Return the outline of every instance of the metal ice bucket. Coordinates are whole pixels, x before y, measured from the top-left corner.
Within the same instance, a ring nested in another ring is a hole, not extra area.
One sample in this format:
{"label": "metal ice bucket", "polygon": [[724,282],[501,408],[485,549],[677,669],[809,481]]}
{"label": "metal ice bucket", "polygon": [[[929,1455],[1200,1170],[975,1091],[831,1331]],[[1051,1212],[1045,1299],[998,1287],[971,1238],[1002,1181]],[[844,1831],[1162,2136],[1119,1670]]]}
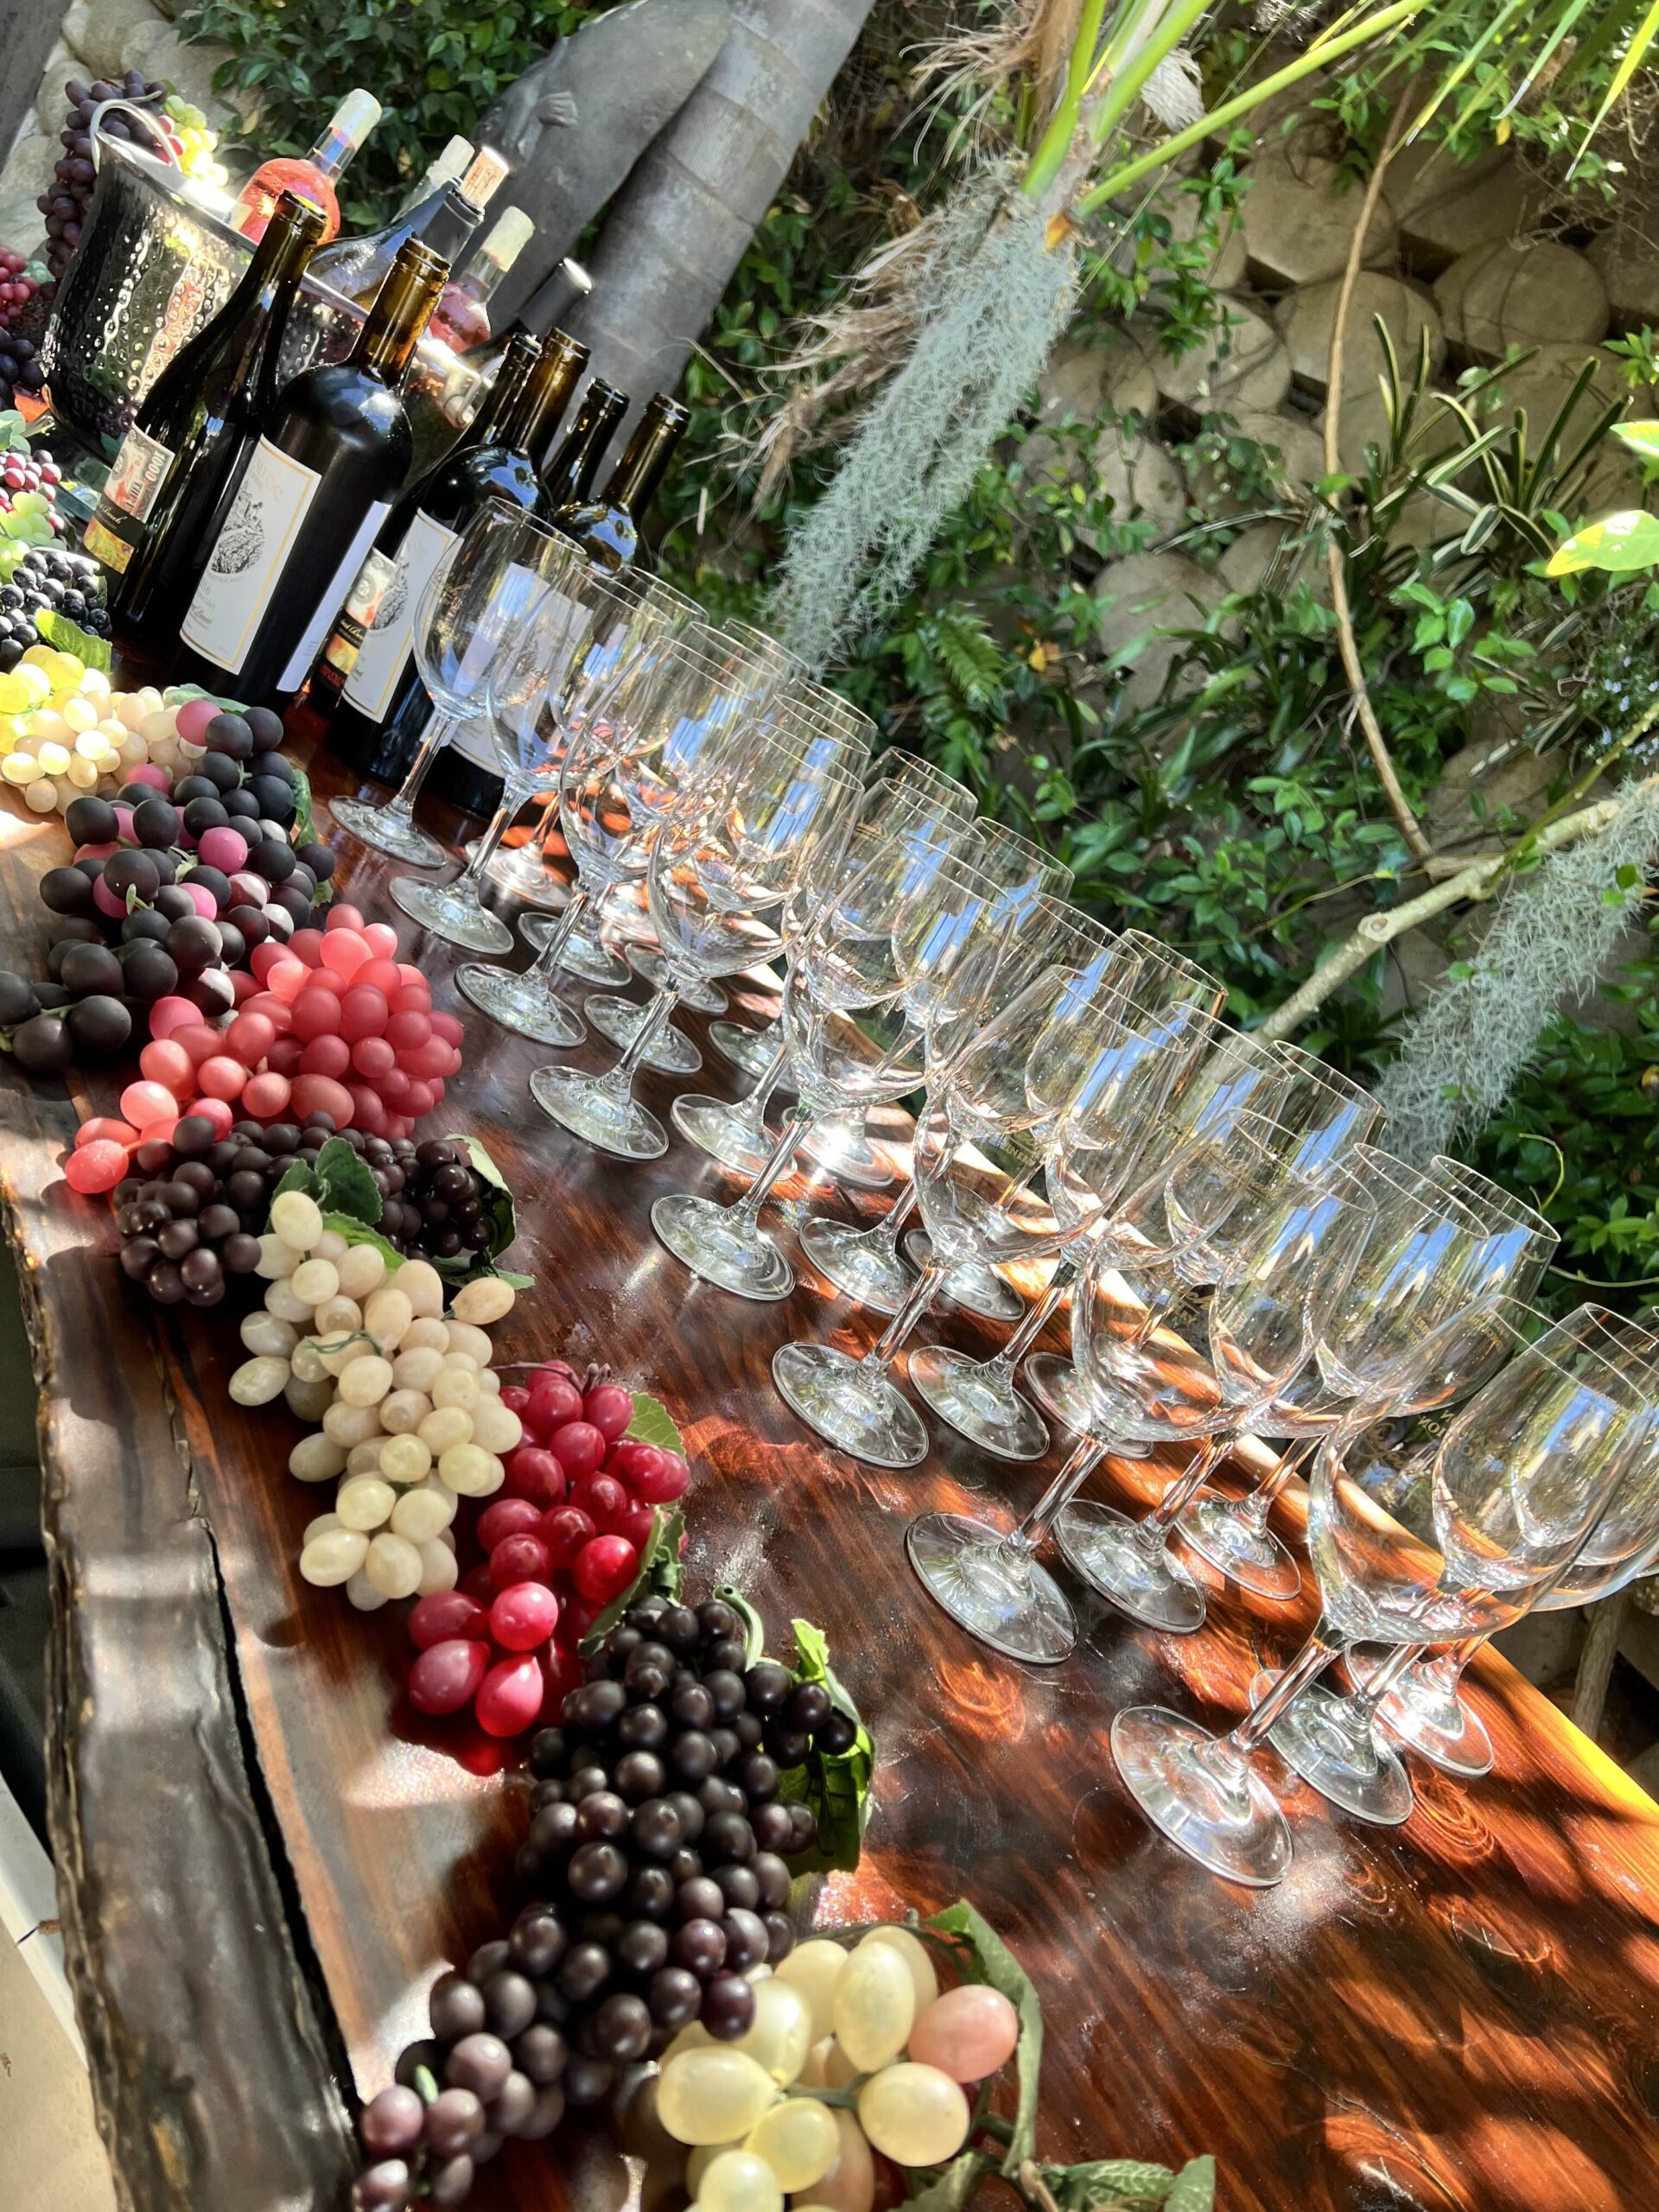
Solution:
{"label": "metal ice bucket", "polygon": [[[251,256],[252,245],[219,216],[179,169],[148,114],[125,102],[109,102],[94,111],[92,137],[98,179],[82,236],[58,289],[41,350],[50,404],[92,452],[112,460],[146,392],[172,358],[225,302]],[[423,339],[403,389],[419,456],[436,455],[451,442],[475,404],[476,378],[448,346]],[[319,283],[307,279],[287,325],[280,365],[283,380],[317,363],[339,360],[351,350],[364,321],[364,310]],[[155,136],[156,153],[99,132],[99,120],[114,111]]]}

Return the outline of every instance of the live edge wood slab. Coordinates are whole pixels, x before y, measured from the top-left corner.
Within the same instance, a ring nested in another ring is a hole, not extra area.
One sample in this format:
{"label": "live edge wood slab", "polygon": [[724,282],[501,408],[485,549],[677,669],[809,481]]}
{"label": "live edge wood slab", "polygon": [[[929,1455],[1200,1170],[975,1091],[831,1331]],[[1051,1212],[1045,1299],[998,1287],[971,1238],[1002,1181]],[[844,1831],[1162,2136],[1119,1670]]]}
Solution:
{"label": "live edge wood slab", "polygon": [[[519,1195],[518,1266],[537,1280],[498,1336],[503,1358],[601,1357],[666,1402],[689,1439],[691,1587],[746,1586],[781,1642],[793,1614],[818,1622],[879,1742],[875,1802],[862,1868],[825,1885],[815,1910],[832,1923],[972,1896],[1033,1974],[1047,2007],[1042,2152],[1050,2158],[1217,2156],[1224,2212],[1637,2212],[1659,2200],[1659,1809],[1494,1654],[1478,1662],[1475,1694],[1498,1751],[1495,1774],[1466,1788],[1414,1764],[1419,1809],[1399,1832],[1362,1829],[1284,1777],[1296,1862],[1281,1889],[1247,1894],[1211,1878],[1149,1831],[1114,1779],[1107,1733],[1120,1706],[1154,1698],[1222,1724],[1239,1715],[1255,1667],[1283,1657],[1311,1622],[1312,1599],[1274,1609],[1217,1589],[1208,1627],[1187,1640],[1144,1633],[1082,1594],[1084,1646],[1062,1669],[1022,1671],[962,1636],[909,1574],[900,1541],[908,1518],[938,1506],[1011,1516],[1031,1503],[1057,1462],[1007,1469],[936,1427],[931,1459],[912,1475],[879,1473],[821,1447],[776,1396],[768,1359],[791,1334],[867,1345],[872,1322],[810,1271],[788,1303],[755,1307],[693,1282],[653,1240],[647,1209],[661,1191],[734,1192],[735,1181],[683,1141],[645,1167],[610,1161],[563,1135],[528,1099],[527,1074],[548,1058],[597,1068],[601,1047],[551,1057],[474,1015],[448,982],[458,955],[401,919],[384,887],[394,868],[334,830],[326,804],[340,780],[302,714],[293,728],[347,893],[399,937],[467,1025],[467,1065],[442,1119],[485,1140]],[[284,1471],[296,1428],[282,1409],[238,1409],[225,1387],[241,1356],[231,1313],[159,1314],[120,1277],[108,1209],[68,1192],[57,1163],[80,1115],[108,1107],[115,1084],[31,1089],[10,1070],[0,1079],[3,1190],[35,1350],[55,1607],[50,1662],[52,1810],[65,1931],[99,2115],[124,2202],[145,2212],[275,2212],[343,2206],[351,2164],[347,2099],[373,2093],[423,2021],[425,1988],[514,1909],[512,1858],[525,1822],[523,1782],[410,1712],[400,1696],[401,1630],[297,1580],[298,1532],[324,1501]],[[629,2204],[641,2179],[608,2139],[568,2130],[550,2145],[512,2146],[480,2179],[481,2212]],[[42,936],[34,880],[62,855],[62,830],[0,813],[0,960],[29,965]],[[1102,1494],[1146,1502],[1160,1471],[1109,1462]],[[702,1077],[642,1087],[659,1114],[677,1088],[729,1090],[712,1052]],[[801,1180],[785,1187],[785,1221],[844,1198]],[[988,1351],[1000,1333],[947,1313],[938,1332]]]}

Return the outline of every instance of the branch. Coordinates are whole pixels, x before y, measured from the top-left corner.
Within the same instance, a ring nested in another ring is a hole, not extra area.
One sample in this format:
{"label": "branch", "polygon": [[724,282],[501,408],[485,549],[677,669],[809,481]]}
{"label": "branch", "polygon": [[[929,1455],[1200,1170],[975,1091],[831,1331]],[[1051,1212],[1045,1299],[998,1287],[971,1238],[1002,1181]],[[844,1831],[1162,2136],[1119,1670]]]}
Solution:
{"label": "branch", "polygon": [[[1518,847],[1477,863],[1402,906],[1363,918],[1355,930],[1260,1027],[1256,1033],[1269,1039],[1289,1036],[1378,950],[1454,905],[1488,898],[1513,865]],[[1635,791],[1659,785],[1659,774],[1621,790],[1620,793],[1528,833],[1519,843],[1530,854],[1541,854],[1596,834],[1607,827]]]}
{"label": "branch", "polygon": [[[1404,793],[1383,733],[1370,701],[1352,622],[1342,548],[1334,530],[1327,534],[1325,550],[1339,652],[1351,696],[1385,797],[1402,837],[1416,859],[1426,860],[1433,851]],[[1327,477],[1339,474],[1338,430],[1343,392],[1346,324],[1363,256],[1364,243],[1380,195],[1383,180],[1402,127],[1413,90],[1409,86],[1396,105],[1364,192],[1351,238],[1334,312],[1327,366],[1327,401],[1324,429],[1324,461]]]}

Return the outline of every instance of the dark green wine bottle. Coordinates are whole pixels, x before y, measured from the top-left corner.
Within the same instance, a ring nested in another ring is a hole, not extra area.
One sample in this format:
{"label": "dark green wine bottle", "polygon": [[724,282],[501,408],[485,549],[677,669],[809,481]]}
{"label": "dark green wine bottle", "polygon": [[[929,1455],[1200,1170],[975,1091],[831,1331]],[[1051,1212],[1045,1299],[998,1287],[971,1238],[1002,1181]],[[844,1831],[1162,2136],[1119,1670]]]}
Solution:
{"label": "dark green wine bottle", "polygon": [[252,704],[283,704],[299,689],[324,641],[408,470],[411,443],[408,419],[397,388],[448,275],[448,264],[416,240],[404,245],[346,360],[305,371],[282,391],[247,463],[181,629],[181,677]]}
{"label": "dark green wine bottle", "polygon": [[111,575],[111,618],[115,638],[129,650],[171,652],[176,642],[179,613],[193,596],[235,490],[240,467],[275,400],[280,353],[292,303],[327,222],[319,209],[284,192],[230,300],[164,369],[142,404],[112,466],[83,542]]}
{"label": "dark green wine bottle", "polygon": [[537,511],[549,518],[562,508],[585,499],[593,485],[612,433],[628,406],[627,397],[597,377],[588,386],[570,429],[555,450],[545,450],[537,461],[543,489]]}
{"label": "dark green wine bottle", "polygon": [[673,454],[690,422],[690,411],[666,394],[658,393],[646,404],[634,434],[602,493],[594,499],[575,500],[556,511],[551,518],[554,526],[573,539],[595,564],[614,572],[639,562],[645,556],[639,531]]}

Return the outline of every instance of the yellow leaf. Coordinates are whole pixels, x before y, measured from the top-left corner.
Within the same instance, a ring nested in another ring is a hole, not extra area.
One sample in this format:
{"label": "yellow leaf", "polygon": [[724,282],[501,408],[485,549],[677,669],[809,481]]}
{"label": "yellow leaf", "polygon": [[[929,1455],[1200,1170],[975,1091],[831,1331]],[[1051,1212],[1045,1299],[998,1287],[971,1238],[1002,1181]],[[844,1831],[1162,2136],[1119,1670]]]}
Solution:
{"label": "yellow leaf", "polygon": [[1028,665],[1035,671],[1040,673],[1046,670],[1049,661],[1049,649],[1043,641],[1038,640],[1032,647],[1027,656]]}

